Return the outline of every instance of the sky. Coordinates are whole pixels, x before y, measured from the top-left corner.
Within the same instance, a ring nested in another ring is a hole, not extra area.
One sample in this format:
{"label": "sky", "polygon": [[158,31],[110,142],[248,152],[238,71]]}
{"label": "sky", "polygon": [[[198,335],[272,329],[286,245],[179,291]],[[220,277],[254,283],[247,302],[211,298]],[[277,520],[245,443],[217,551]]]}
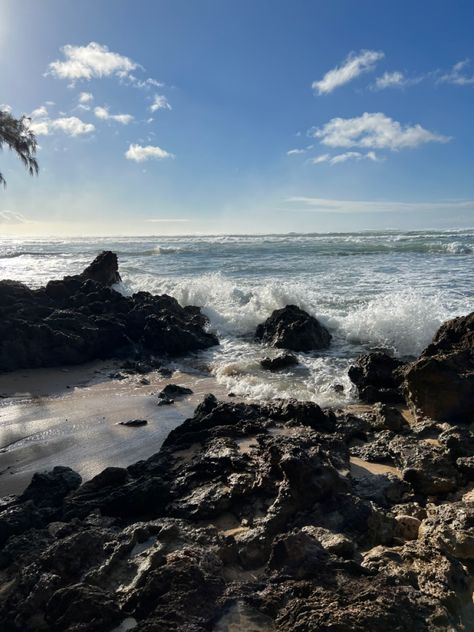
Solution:
{"label": "sky", "polygon": [[27,115],[38,142],[39,177],[30,177],[16,157],[5,149],[0,155],[0,169],[8,183],[0,193],[0,235],[115,235],[313,232],[395,229],[405,230],[463,228],[474,227],[474,38],[474,2],[465,0],[253,0],[0,0],[0,105],[16,116]]}

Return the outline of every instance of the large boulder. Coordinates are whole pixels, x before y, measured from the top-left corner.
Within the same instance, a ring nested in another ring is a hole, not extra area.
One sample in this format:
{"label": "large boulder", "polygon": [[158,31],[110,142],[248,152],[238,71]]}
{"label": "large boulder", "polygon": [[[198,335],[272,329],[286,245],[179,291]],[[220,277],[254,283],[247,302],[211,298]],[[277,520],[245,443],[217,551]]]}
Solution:
{"label": "large boulder", "polygon": [[296,356],[292,354],[288,353],[282,353],[273,358],[269,357],[263,358],[260,362],[260,366],[264,369],[273,372],[279,371],[296,365],[298,364],[298,360]]}
{"label": "large boulder", "polygon": [[348,375],[357,388],[360,399],[365,402],[370,403],[382,402],[388,404],[399,403],[403,401],[403,397],[398,389],[403,379],[400,369],[404,366],[403,362],[381,351],[377,351],[359,356],[354,363],[349,369]]}
{"label": "large boulder", "polygon": [[110,251],[104,251],[95,258],[94,261],[78,276],[82,280],[92,280],[108,286],[121,282],[121,278],[118,269],[118,262],[117,255]]}
{"label": "large boulder", "polygon": [[0,280],[0,371],[81,363],[94,360],[134,354],[148,359],[150,355],[179,354],[206,348],[219,343],[217,338],[206,331],[207,320],[198,307],[183,307],[173,298],[166,295],[154,296],[146,292],[140,292],[127,298],[109,286],[120,281],[116,254],[104,251],[81,274],[49,282],[45,288],[33,290],[20,283]]}
{"label": "large boulder", "polygon": [[466,316],[453,319],[444,323],[437,333],[432,343],[424,350],[419,359],[409,366],[405,375],[404,387],[409,404],[418,412],[435,420],[453,423],[469,423],[474,421],[474,311]]}
{"label": "large boulder", "polygon": [[295,305],[287,305],[286,307],[274,311],[266,321],[258,326],[255,335],[256,339],[273,347],[305,352],[327,348],[331,340],[331,335],[325,327],[316,319]]}
{"label": "large boulder", "polygon": [[80,475],[69,467],[59,466],[55,466],[52,471],[35,473],[29,485],[21,496],[21,500],[31,500],[39,507],[50,507],[59,506],[67,495],[71,492],[75,490],[81,485],[82,479]]}

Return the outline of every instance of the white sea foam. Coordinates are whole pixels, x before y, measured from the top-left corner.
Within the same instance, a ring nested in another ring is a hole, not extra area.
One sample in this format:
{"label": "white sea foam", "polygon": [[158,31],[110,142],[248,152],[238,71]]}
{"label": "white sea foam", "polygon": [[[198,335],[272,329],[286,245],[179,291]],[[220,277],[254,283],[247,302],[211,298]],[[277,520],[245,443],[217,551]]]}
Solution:
{"label": "white sea foam", "polygon": [[326,286],[325,292],[307,280],[281,281],[260,279],[255,283],[236,281],[218,272],[186,279],[167,279],[152,277],[137,277],[132,285],[133,290],[144,289],[154,292],[172,294],[183,305],[200,305],[210,321],[210,327],[219,337],[252,336],[257,325],[262,322],[275,310],[294,303],[316,317],[331,330],[336,343],[386,347],[391,349],[398,355],[418,355],[430,341],[441,323],[454,315],[468,311],[469,300],[461,294],[455,300],[445,292],[427,287],[423,293],[419,289],[405,288],[382,292],[369,300],[359,291],[360,296],[350,293],[343,295],[331,294]]}
{"label": "white sea foam", "polygon": [[391,348],[397,355],[418,355],[431,340],[442,322],[449,317],[449,310],[443,301],[442,296],[438,293],[430,297],[424,297],[414,290],[407,289],[401,291],[384,294],[354,309],[346,316],[340,319],[340,326],[349,342],[357,342]]}
{"label": "white sea foam", "polygon": [[464,244],[460,242],[451,242],[445,245],[447,252],[454,254],[474,254],[474,249],[472,245]]}
{"label": "white sea foam", "polygon": [[226,277],[220,271],[188,279],[167,279],[150,277],[138,279],[127,286],[135,292],[140,288],[153,292],[168,293],[174,296],[181,305],[200,305],[211,322],[212,330],[219,335],[244,335],[252,333],[258,324],[267,318],[272,311],[293,303],[313,312],[311,303],[306,300],[304,286],[297,282],[270,282],[251,286],[245,283],[238,283]]}
{"label": "white sea foam", "polygon": [[[117,288],[127,294],[141,290],[174,296],[183,305],[200,305],[210,321],[210,329],[218,335],[221,345],[203,353],[196,360],[196,371],[208,364],[223,387],[238,394],[261,398],[294,396],[327,404],[347,401],[352,395],[346,369],[357,354],[375,347],[389,347],[398,355],[416,355],[428,344],[442,321],[473,310],[472,258],[474,243],[474,231],[372,232],[355,234],[267,235],[80,239],[70,240],[0,240],[0,278],[14,278],[36,287],[50,279],[80,272],[102,249],[109,249],[118,253],[120,269],[124,282]],[[329,351],[300,356],[300,367],[275,375],[260,369],[259,360],[268,351],[252,341],[255,328],[275,310],[289,304],[296,304],[323,322],[334,336]],[[345,386],[342,395],[334,392],[335,383]]]}

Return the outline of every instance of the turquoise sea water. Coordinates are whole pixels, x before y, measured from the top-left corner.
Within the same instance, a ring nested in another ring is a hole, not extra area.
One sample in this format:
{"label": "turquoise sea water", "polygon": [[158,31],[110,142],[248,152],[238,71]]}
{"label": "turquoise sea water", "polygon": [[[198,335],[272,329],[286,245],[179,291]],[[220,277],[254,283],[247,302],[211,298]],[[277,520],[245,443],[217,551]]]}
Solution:
{"label": "turquoise sea water", "polygon": [[[172,294],[182,303],[202,306],[221,342],[220,347],[179,362],[196,370],[209,369],[225,387],[237,393],[259,397],[294,396],[313,399],[323,404],[336,404],[353,396],[346,374],[348,366],[356,354],[366,349],[384,347],[401,356],[418,354],[429,342],[442,320],[474,310],[474,231],[370,232],[337,234],[243,235],[61,239],[0,239],[0,277],[20,280],[36,287],[51,279],[81,271],[99,251],[107,248],[118,253],[123,283],[119,290],[128,293],[139,290]],[[274,310],[290,303],[295,303],[320,319],[333,333],[333,344],[328,352],[300,355],[301,365],[293,371],[276,375],[263,372],[257,365],[263,350],[251,340],[255,327]],[[334,393],[334,383],[344,384],[344,394]]]}

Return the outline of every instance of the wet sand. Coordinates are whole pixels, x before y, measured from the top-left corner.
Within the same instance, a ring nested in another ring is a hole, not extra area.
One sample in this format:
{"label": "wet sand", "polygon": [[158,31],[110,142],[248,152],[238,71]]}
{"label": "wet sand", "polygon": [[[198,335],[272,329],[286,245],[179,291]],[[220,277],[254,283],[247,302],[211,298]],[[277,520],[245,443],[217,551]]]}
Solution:
{"label": "wet sand", "polygon": [[[35,471],[49,470],[56,465],[66,465],[79,472],[85,481],[109,466],[126,466],[157,452],[169,432],[191,415],[205,393],[212,392],[221,398],[228,398],[212,376],[201,374],[176,372],[171,378],[164,378],[157,372],[141,375],[131,375],[122,380],[109,378],[109,374],[118,370],[114,363],[94,363],[68,368],[23,370],[0,376],[0,496],[21,492],[26,487]],[[157,393],[168,383],[186,386],[194,390],[193,395],[179,398],[171,406],[157,406]],[[139,427],[126,427],[118,424],[132,419],[146,419],[149,424]],[[149,380],[149,385],[139,383],[142,378]]]}

